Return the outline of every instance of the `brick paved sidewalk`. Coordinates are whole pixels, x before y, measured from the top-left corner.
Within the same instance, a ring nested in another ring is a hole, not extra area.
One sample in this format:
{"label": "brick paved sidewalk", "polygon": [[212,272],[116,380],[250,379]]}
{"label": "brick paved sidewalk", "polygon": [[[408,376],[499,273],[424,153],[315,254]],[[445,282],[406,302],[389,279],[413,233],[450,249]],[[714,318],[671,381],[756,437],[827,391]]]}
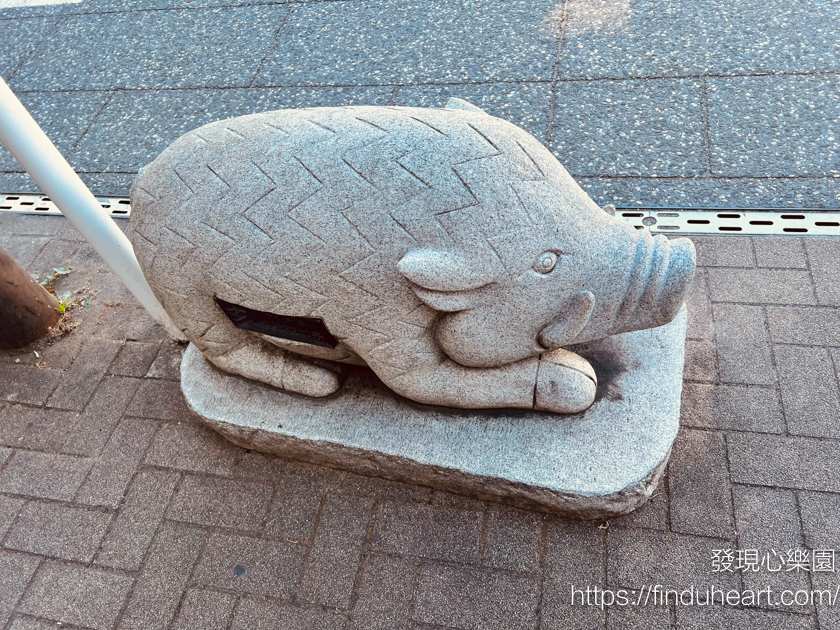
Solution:
{"label": "brick paved sidewalk", "polygon": [[86,288],[87,306],[73,315],[82,325],[51,346],[40,342],[25,350],[0,353],[0,420],[0,627],[22,630],[55,626],[103,629],[404,628],[556,629],[565,628],[836,628],[840,617],[831,606],[685,607],[598,608],[571,605],[571,587],[639,588],[657,584],[679,587],[833,589],[839,582],[835,573],[713,571],[713,550],[840,549],[840,457],[837,366],[840,358],[840,240],[717,237],[696,239],[701,268],[691,296],[682,426],[664,484],[645,508],[609,523],[581,523],[303,463],[272,458],[234,446],[203,427],[186,408],[177,382],[181,349],[169,342],[62,217],[0,216],[0,244],[33,272],[69,265],[74,271],[59,280],[57,291]]}

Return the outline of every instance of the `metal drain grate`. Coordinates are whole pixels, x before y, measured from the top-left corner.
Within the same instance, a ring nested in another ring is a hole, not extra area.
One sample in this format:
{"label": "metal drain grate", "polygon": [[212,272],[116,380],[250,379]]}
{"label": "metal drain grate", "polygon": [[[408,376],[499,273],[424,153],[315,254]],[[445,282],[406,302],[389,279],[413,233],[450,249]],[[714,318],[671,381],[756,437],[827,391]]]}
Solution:
{"label": "metal drain grate", "polygon": [[840,210],[794,209],[789,210],[771,209],[713,209],[659,208],[633,208],[621,207],[616,209],[616,216],[641,229],[646,228],[655,233],[758,236],[762,235],[785,236],[840,236]]}
{"label": "metal drain grate", "polygon": [[[679,208],[639,208],[617,207],[615,216],[626,221],[638,229],[648,229],[654,233],[758,236],[762,235],[783,236],[840,236],[840,209],[821,210],[817,209],[701,209]],[[0,212],[31,214],[60,215],[58,208],[46,196],[24,193],[0,193]],[[113,218],[127,218],[131,215],[129,197],[97,196],[97,199]]]}
{"label": "metal drain grate", "polygon": [[[9,212],[23,214],[61,215],[60,211],[49,198],[41,195],[24,193],[2,193],[0,197],[0,212]],[[112,218],[128,218],[130,214],[130,203],[128,197],[106,197],[96,196],[97,200]]]}

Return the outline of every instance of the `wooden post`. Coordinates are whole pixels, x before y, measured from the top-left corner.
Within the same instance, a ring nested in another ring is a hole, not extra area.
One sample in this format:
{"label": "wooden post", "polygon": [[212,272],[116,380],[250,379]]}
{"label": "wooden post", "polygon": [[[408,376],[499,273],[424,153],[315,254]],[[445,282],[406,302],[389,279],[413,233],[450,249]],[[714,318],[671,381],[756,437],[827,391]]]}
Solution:
{"label": "wooden post", "polygon": [[18,263],[4,250],[0,247],[0,348],[5,349],[22,348],[47,333],[49,329],[57,323],[61,316],[55,299]]}

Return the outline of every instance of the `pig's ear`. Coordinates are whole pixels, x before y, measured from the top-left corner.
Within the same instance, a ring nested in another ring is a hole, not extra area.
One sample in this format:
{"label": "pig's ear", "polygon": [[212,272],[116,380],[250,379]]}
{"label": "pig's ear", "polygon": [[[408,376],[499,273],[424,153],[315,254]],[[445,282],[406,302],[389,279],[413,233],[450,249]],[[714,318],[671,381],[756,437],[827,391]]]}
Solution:
{"label": "pig's ear", "polygon": [[478,107],[460,98],[450,97],[445,107],[447,109],[455,109],[468,111],[485,114],[486,112]]}
{"label": "pig's ear", "polygon": [[474,307],[485,294],[484,288],[496,279],[497,269],[487,266],[480,260],[471,260],[461,254],[439,249],[416,249],[407,253],[398,264],[398,269],[403,276],[411,282],[411,288],[422,301],[436,310],[445,311],[458,311]]}

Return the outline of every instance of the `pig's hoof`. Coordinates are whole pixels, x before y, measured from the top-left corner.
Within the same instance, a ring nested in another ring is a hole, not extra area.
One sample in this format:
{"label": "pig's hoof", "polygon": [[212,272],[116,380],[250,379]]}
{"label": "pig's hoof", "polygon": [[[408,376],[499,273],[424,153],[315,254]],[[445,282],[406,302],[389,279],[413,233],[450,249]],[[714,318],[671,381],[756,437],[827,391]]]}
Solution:
{"label": "pig's hoof", "polygon": [[589,408],[594,402],[597,384],[597,378],[591,365],[583,358],[569,351],[559,349],[541,356],[538,370],[535,399],[535,409],[560,413],[579,413]]}
{"label": "pig's hoof", "polygon": [[290,357],[283,367],[282,378],[282,389],[312,397],[324,397],[335,393],[342,386],[342,377],[329,369]]}

